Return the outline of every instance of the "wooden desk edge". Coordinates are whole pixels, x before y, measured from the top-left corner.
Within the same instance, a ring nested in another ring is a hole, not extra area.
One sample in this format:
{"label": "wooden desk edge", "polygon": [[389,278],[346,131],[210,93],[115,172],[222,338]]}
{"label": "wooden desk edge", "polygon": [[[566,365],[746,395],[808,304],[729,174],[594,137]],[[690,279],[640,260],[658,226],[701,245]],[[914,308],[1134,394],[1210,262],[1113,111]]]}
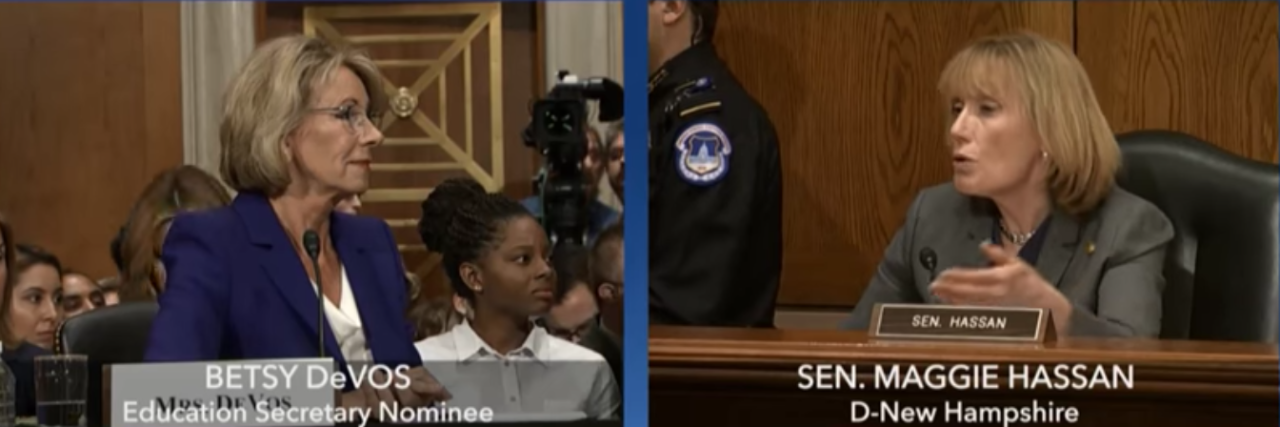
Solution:
{"label": "wooden desk edge", "polygon": [[889,360],[1027,363],[1095,362],[1104,363],[1210,364],[1218,366],[1231,365],[1276,370],[1280,365],[1280,350],[1274,344],[1254,343],[1105,339],[1067,339],[1047,344],[1020,344],[905,341],[871,341],[863,331],[816,331],[654,327],[650,329],[649,352],[650,360],[700,358],[709,356],[751,360],[798,361],[838,360],[857,361]]}

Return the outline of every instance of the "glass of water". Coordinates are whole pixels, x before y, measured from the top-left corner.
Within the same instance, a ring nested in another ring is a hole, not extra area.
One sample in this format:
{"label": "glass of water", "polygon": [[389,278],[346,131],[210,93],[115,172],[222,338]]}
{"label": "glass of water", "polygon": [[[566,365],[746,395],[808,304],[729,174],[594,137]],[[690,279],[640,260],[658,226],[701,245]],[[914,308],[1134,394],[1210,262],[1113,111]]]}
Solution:
{"label": "glass of water", "polygon": [[88,365],[87,357],[82,355],[45,355],[34,358],[37,417],[39,425],[51,427],[79,427],[85,413],[88,387]]}

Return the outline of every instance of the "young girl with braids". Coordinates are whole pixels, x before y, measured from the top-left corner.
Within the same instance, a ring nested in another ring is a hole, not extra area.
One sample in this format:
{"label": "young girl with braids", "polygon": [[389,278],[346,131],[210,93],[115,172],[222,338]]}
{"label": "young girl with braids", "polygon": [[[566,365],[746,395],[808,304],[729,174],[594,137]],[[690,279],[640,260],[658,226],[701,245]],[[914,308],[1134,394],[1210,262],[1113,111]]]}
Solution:
{"label": "young girl with braids", "polygon": [[[467,179],[450,179],[438,186],[422,204],[419,234],[429,250],[443,254],[442,262],[454,290],[472,308],[472,317],[447,332],[416,343],[429,371],[454,395],[454,406],[488,407],[506,416],[582,416],[595,419],[615,418],[621,402],[614,378],[602,355],[551,335],[532,320],[545,314],[552,306],[556,275],[548,259],[552,251],[545,231],[525,207],[501,194],[487,193],[477,182]],[[514,363],[535,362],[518,365],[520,385],[508,391],[500,373]]]}

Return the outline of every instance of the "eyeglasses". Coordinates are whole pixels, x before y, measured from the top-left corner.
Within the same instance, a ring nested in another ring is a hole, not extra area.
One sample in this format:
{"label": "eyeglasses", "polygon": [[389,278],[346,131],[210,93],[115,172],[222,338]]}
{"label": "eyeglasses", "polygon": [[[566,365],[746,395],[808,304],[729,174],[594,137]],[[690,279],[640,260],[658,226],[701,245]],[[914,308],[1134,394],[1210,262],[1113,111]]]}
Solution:
{"label": "eyeglasses", "polygon": [[338,107],[309,109],[308,112],[325,113],[343,121],[348,125],[350,131],[357,136],[364,136],[369,129],[365,127],[366,123],[376,129],[380,129],[381,121],[381,115],[373,112],[364,110],[351,105],[344,105]]}

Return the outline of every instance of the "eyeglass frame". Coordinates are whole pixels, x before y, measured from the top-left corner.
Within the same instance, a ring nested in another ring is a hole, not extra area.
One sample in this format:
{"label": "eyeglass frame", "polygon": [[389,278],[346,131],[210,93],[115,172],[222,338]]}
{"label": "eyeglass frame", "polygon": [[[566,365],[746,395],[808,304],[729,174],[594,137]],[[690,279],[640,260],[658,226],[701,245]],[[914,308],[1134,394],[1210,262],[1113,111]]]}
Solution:
{"label": "eyeglass frame", "polygon": [[[366,124],[370,125],[375,129],[381,130],[381,114],[376,113],[372,110],[361,108],[355,105],[349,104],[344,104],[336,107],[312,108],[305,110],[308,113],[324,113],[342,121],[348,126],[348,130],[357,136],[365,136],[367,131],[364,125]],[[354,114],[358,112],[363,112],[363,114]]]}

